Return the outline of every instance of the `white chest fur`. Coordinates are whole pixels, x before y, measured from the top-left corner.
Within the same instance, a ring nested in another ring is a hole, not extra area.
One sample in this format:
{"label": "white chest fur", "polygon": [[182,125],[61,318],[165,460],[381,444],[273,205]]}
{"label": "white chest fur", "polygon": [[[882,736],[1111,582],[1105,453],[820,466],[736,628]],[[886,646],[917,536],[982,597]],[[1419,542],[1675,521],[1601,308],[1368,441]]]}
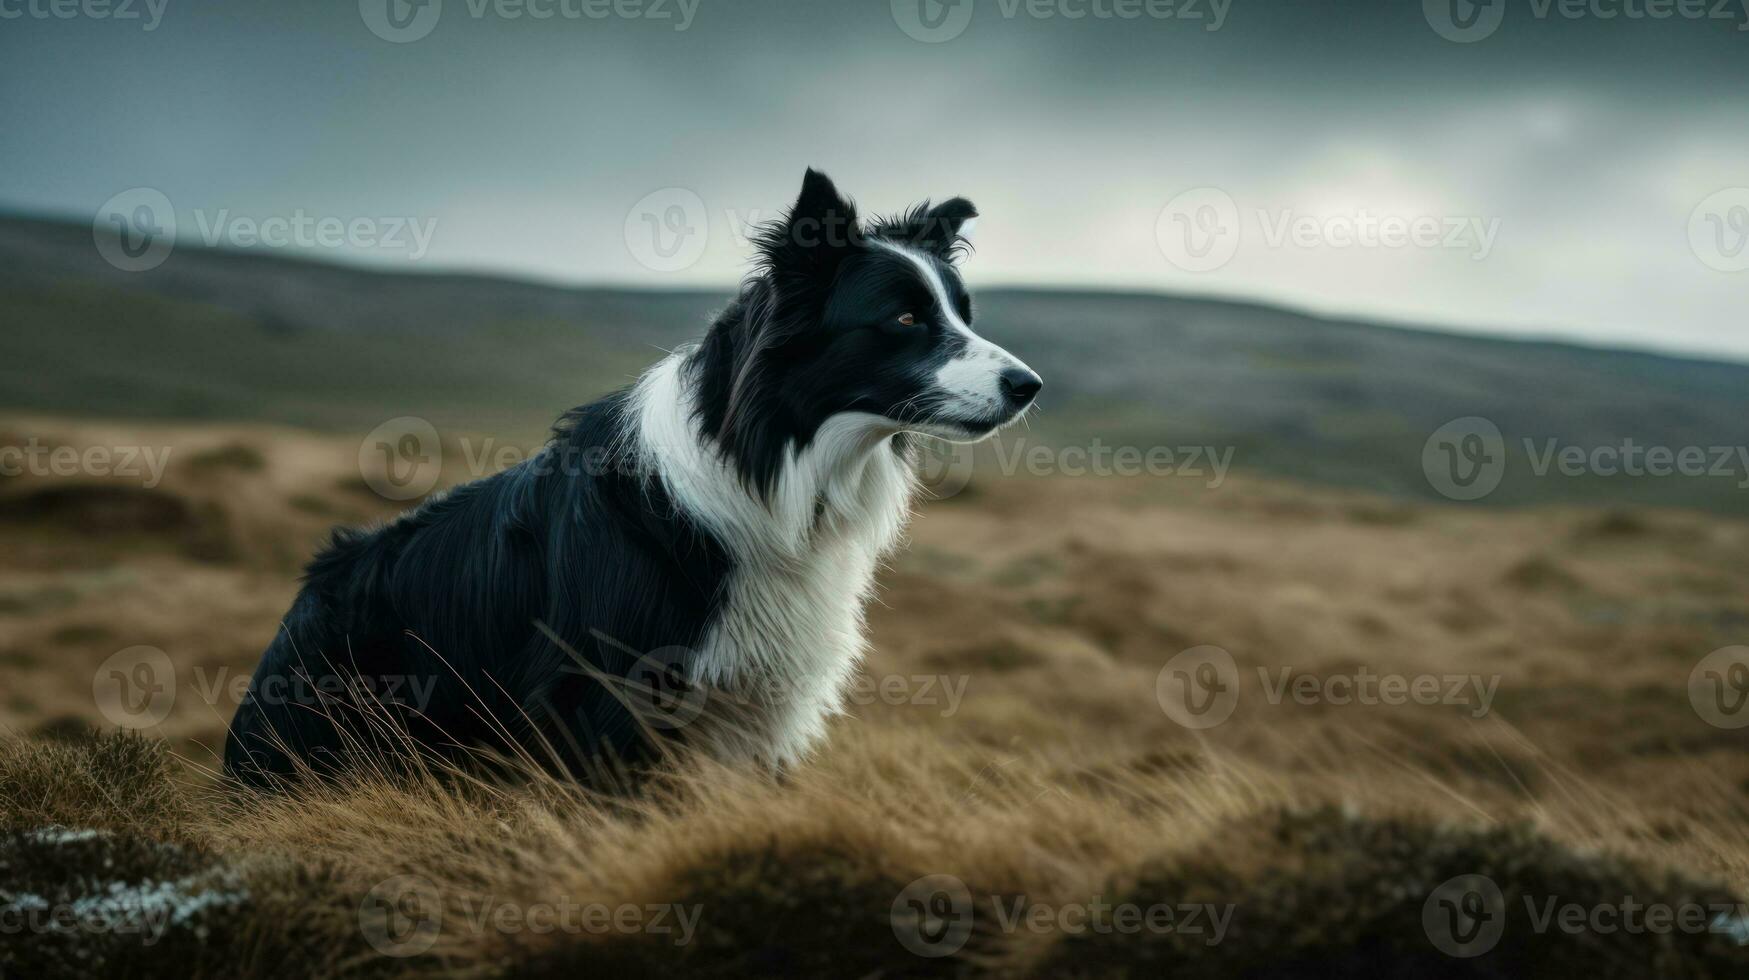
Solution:
{"label": "white chest fur", "polygon": [[685,350],[656,365],[640,382],[635,394],[640,450],[652,457],[668,491],[679,506],[719,538],[735,560],[718,619],[703,639],[690,680],[725,693],[735,708],[731,722],[737,729],[729,743],[778,765],[799,759],[820,739],[830,716],[838,711],[865,649],[863,610],[881,557],[899,541],[909,512],[913,483],[910,468],[891,451],[895,428],[881,417],[852,412],[830,418],[803,452],[790,456],[768,500],[760,501],[746,491],[732,469],[699,434],[691,416],[692,397],[681,370]]}

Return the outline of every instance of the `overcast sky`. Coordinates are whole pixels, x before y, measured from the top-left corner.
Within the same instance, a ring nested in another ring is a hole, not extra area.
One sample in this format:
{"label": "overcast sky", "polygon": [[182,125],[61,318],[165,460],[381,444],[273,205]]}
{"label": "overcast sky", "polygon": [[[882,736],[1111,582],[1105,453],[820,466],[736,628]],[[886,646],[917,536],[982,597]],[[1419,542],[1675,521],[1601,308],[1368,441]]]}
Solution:
{"label": "overcast sky", "polygon": [[978,284],[1079,285],[1220,294],[1413,323],[1748,357],[1749,218],[1749,4],[1687,1],[1664,20],[1636,17],[1646,0],[1517,0],[1368,3],[1124,0],[860,0],[618,0],[622,17],[604,0],[336,0],[329,2],[125,0],[138,19],[93,16],[95,0],[0,0],[0,208],[93,219],[118,192],[153,187],[171,203],[181,239],[247,245],[250,221],[337,218],[358,231],[308,248],[338,259],[425,270],[473,268],[567,282],[731,284],[747,258],[741,228],[788,203],[807,164],[823,168],[868,211],[893,210],[925,196],[967,195],[981,208],[968,280]]}

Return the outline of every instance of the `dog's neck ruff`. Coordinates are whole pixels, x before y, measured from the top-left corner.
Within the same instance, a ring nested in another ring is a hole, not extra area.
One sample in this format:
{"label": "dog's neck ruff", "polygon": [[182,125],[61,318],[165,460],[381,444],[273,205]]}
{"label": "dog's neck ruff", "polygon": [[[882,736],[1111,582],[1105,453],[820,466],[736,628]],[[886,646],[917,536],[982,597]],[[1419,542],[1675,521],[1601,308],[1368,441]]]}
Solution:
{"label": "dog's neck ruff", "polygon": [[891,421],[868,413],[842,413],[825,422],[802,450],[790,446],[777,479],[763,499],[699,425],[686,347],[651,368],[635,386],[630,408],[635,451],[683,514],[714,536],[734,560],[720,614],[703,635],[691,674],[693,681],[729,691],[752,705],[777,764],[797,760],[824,734],[827,718],[837,712],[864,650],[863,612],[880,559],[900,541],[909,513],[915,479],[907,460],[894,451],[892,441],[899,431]]}
{"label": "dog's neck ruff", "polygon": [[716,536],[739,562],[755,565],[806,560],[810,554],[839,543],[853,543],[883,554],[898,542],[908,517],[914,481],[909,464],[893,451],[892,440],[900,430],[892,421],[869,413],[840,413],[823,424],[802,451],[791,447],[779,475],[765,498],[749,487],[713,439],[700,430],[686,360],[695,349],[682,348],[650,369],[635,386],[632,403],[638,453],[686,515]]}

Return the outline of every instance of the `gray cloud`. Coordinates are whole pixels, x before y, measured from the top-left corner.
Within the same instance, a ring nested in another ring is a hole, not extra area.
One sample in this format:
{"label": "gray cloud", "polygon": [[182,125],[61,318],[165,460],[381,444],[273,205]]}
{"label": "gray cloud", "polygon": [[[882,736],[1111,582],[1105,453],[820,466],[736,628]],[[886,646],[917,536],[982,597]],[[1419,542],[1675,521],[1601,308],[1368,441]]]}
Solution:
{"label": "gray cloud", "polygon": [[[370,32],[358,6],[168,1],[159,23],[29,17],[28,0],[0,0],[0,11],[28,11],[0,22],[0,207],[84,216],[127,187],[155,186],[173,201],[186,233],[196,213],[436,219],[427,268],[481,268],[551,279],[673,285],[732,282],[746,256],[737,226],[781,208],[805,165],[823,166],[868,207],[887,211],[921,197],[965,193],[983,209],[970,277],[977,283],[1095,285],[1233,295],[1415,322],[1749,356],[1741,308],[1746,275],[1709,268],[1689,246],[1690,213],[1718,189],[1749,186],[1749,131],[1742,126],[1749,36],[1736,21],[1540,16],[1533,0],[1505,0],[1500,27],[1477,43],[1454,43],[1435,32],[1419,3],[1232,3],[1213,32],[1214,0],[1130,20],[1091,15],[1131,0],[975,0],[963,33],[939,44],[913,40],[887,3],[701,2],[683,31],[677,0],[665,0],[669,19],[565,17],[558,0],[501,8],[481,0],[446,0],[428,36],[398,45]],[[1207,186],[1229,195],[1241,220],[1238,250],[1221,268],[1197,273],[1172,265],[1156,240],[1163,207],[1183,191]],[[626,244],[627,213],[652,190],[689,188],[703,204],[708,239],[696,262],[675,272],[652,269]],[[1494,224],[1490,249],[1336,245],[1341,226],[1371,217]],[[1309,246],[1269,239],[1282,222],[1310,222],[1321,238]],[[336,257],[395,265],[406,257],[342,246]]]}

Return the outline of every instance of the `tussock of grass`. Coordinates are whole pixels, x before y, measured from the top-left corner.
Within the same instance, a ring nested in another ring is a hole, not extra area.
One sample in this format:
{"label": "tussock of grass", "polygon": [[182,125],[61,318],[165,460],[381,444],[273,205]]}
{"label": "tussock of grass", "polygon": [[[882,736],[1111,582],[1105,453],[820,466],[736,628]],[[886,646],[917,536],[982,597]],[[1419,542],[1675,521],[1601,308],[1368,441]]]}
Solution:
{"label": "tussock of grass", "polygon": [[[1216,835],[1193,856],[1146,866],[1112,900],[1146,906],[1159,902],[1234,903],[1233,927],[1224,941],[1209,945],[1202,934],[1144,933],[1129,936],[1093,933],[1066,937],[1039,966],[1049,976],[1168,975],[1178,977],[1273,976],[1553,977],[1740,976],[1749,966],[1749,950],[1719,931],[1661,936],[1629,932],[1539,930],[1526,900],[1540,910],[1550,901],[1590,908],[1635,903],[1717,908],[1736,904],[1730,893],[1670,873],[1650,873],[1624,861],[1559,845],[1524,823],[1485,828],[1355,816],[1330,807],[1265,815]],[[1449,957],[1429,941],[1423,918],[1427,897],[1440,883],[1466,875],[1483,875],[1500,888],[1504,928],[1496,945],[1474,960]]]}
{"label": "tussock of grass", "polygon": [[[1475,809],[1461,819],[1393,799],[1330,780],[1317,792],[1204,757],[1180,765],[1112,764],[1094,772],[1043,756],[980,762],[975,754],[920,737],[847,737],[824,760],[780,780],[695,759],[649,780],[636,797],[602,797],[533,773],[514,785],[429,776],[372,774],[261,798],[180,784],[158,748],[135,736],[105,736],[72,743],[6,742],[0,755],[6,837],[0,845],[1,906],[23,894],[67,905],[105,892],[149,893],[186,913],[150,944],[116,930],[0,938],[0,965],[32,977],[82,976],[100,962],[106,976],[267,976],[320,974],[485,977],[830,975],[861,976],[1336,976],[1356,971],[1427,976],[1599,975],[1742,976],[1749,952],[1727,935],[1536,934],[1528,925],[1522,897],[1596,903],[1731,903],[1731,892],[1696,875],[1653,868],[1642,848],[1633,861],[1570,836],[1550,838],[1530,813],[1499,823]],[[1097,903],[1230,905],[1230,926],[1217,943],[1205,932],[1107,933],[1003,926],[1005,911]],[[1427,940],[1422,906],[1443,879],[1487,874],[1507,896],[1508,928],[1497,950],[1471,961],[1446,957]],[[915,956],[895,936],[894,899],[923,875],[951,875],[965,884],[975,925],[964,947],[938,959]],[[695,910],[687,938],[639,929],[501,929],[495,914],[562,905]],[[429,943],[400,957],[382,954],[381,888],[407,875],[421,884],[419,915],[435,912]],[[1345,796],[1348,808],[1315,802]]]}
{"label": "tussock of grass", "polygon": [[188,793],[173,779],[173,764],[162,743],[134,734],[99,735],[89,727],[60,732],[55,739],[23,739],[7,741],[0,753],[0,833],[18,833],[59,826],[133,833],[144,832],[166,839],[184,839],[193,806]]}
{"label": "tussock of grass", "polygon": [[28,977],[301,977],[339,966],[339,954],[359,955],[364,943],[347,940],[351,913],[321,860],[294,861],[221,853],[212,846],[211,817],[216,794],[196,787],[159,742],[131,734],[97,734],[88,730],[51,739],[10,739],[0,744],[0,975]]}

